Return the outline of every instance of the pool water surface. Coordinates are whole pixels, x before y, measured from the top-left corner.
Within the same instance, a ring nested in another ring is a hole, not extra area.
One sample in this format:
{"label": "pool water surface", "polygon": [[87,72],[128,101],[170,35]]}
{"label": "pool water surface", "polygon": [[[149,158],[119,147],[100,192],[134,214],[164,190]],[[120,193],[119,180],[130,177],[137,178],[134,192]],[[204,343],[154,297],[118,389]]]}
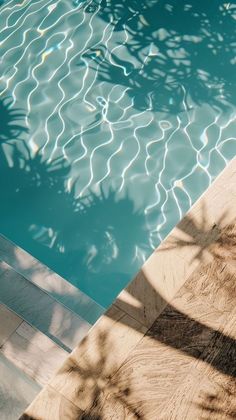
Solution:
{"label": "pool water surface", "polygon": [[217,0],[164,1],[160,0],[98,0],[94,1],[60,0],[19,1],[0,1],[0,180],[1,186],[0,233],[19,245],[103,306],[107,307],[132,278],[152,252],[223,169],[229,160],[236,155],[236,41],[235,36],[236,2],[224,3]]}

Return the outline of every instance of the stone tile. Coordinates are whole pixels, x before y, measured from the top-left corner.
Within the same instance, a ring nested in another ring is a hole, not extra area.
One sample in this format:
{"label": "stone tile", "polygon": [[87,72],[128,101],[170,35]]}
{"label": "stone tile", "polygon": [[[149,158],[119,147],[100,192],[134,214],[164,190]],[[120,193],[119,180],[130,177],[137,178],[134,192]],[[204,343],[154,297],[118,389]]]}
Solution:
{"label": "stone tile", "polygon": [[[0,259],[2,259],[12,267],[16,271],[26,277],[27,279],[40,288],[50,296],[60,302],[74,312],[92,324],[105,312],[105,308],[104,308],[63,278],[51,270],[28,253],[5,238],[0,235]],[[1,272],[1,264],[0,266],[0,274]]]}
{"label": "stone tile", "polygon": [[9,268],[7,263],[3,261],[0,259],[0,275],[3,273]]}
{"label": "stone tile", "polygon": [[32,325],[47,335],[58,344],[68,350],[70,350],[76,346],[87,333],[91,326],[90,324],[60,304],[8,266],[8,270],[3,273],[0,277],[0,302],[2,302]]}
{"label": "stone tile", "polygon": [[0,304],[0,346],[4,345],[3,344],[10,336],[19,326],[23,321],[23,319],[18,316],[14,313],[6,308],[4,305]]}
{"label": "stone tile", "polygon": [[1,235],[0,236],[0,258],[15,269],[17,272],[19,269],[19,272],[23,271],[27,272],[27,270],[35,270],[40,267],[38,267],[37,263],[40,264],[37,260],[28,253],[21,248],[17,246],[12,242]]}
{"label": "stone tile", "polygon": [[43,334],[36,330],[26,323],[24,321],[19,327],[9,338],[3,345],[1,349],[2,354],[22,371],[41,385],[45,385],[59,367],[64,361],[69,354],[59,347],[51,340]]}
{"label": "stone tile", "polygon": [[30,420],[34,419],[41,420],[79,420],[84,418],[81,410],[70,402],[60,394],[53,389],[49,386],[46,386],[29,407],[25,411],[19,420]]}
{"label": "stone tile", "polygon": [[19,370],[9,361],[0,353],[0,416],[1,420],[14,420],[18,419],[21,414],[33,400],[40,391],[40,386],[35,382],[29,378],[23,373]]}
{"label": "stone tile", "polygon": [[36,271],[31,278],[33,282],[55,299],[80,316],[93,325],[105,311],[105,308],[100,305],[67,281],[57,274],[52,272],[45,276],[39,271]]}
{"label": "stone tile", "polygon": [[109,378],[117,371],[128,355],[135,347],[141,339],[146,331],[146,328],[113,305],[108,311],[95,325],[87,336],[66,361],[57,374],[50,382],[51,386],[83,410],[93,405],[94,397],[98,390],[103,389]]}
{"label": "stone tile", "polygon": [[[40,262],[30,254],[14,244],[10,241],[2,236],[0,236],[0,258],[10,265],[13,269],[24,276],[30,281],[39,287],[53,298],[79,315],[90,323],[94,323],[105,311],[105,308],[104,308],[74,286]],[[0,266],[0,274],[1,272],[1,264]]]}

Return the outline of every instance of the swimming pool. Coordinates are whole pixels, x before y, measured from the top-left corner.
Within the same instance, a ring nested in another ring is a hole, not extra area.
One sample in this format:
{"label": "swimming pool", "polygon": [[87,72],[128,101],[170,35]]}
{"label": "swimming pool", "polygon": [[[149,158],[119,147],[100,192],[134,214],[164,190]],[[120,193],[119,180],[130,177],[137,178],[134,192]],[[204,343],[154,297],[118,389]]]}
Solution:
{"label": "swimming pool", "polygon": [[236,153],[235,131],[236,125],[235,28],[236,4],[218,1],[108,0],[84,1],[74,0],[28,0],[21,2],[11,0],[0,3],[0,114],[1,118],[0,137],[1,204],[0,211],[0,232],[57,272],[105,308],[127,284],[152,252]]}

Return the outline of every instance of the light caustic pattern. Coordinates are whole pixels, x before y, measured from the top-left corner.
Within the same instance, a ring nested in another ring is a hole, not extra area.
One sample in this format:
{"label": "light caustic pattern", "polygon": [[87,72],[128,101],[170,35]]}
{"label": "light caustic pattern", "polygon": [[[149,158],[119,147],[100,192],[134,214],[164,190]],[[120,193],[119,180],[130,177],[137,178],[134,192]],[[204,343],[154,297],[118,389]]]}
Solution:
{"label": "light caustic pattern", "polygon": [[[149,45],[145,42],[136,56],[132,55],[130,47],[135,44],[135,33],[128,21],[137,20],[140,30],[148,30],[149,20],[138,11],[132,10],[132,1],[126,3],[131,14],[120,23],[116,15],[103,18],[104,1],[67,1],[25,0],[21,2],[13,0],[3,3],[0,9],[0,87],[1,97],[12,96],[12,105],[25,110],[25,124],[29,130],[25,140],[32,156],[40,151],[44,161],[50,163],[61,157],[71,168],[65,182],[68,190],[73,189],[75,198],[83,198],[92,192],[98,195],[114,190],[117,202],[127,196],[134,204],[134,209],[144,214],[145,230],[148,235],[148,246],[143,250],[139,243],[133,245],[134,252],[130,259],[135,260],[132,275],[154,249],[235,154],[235,107],[231,104],[213,107],[207,101],[198,103],[190,95],[182,79],[174,87],[174,94],[170,94],[164,110],[153,105],[153,94],[148,92],[146,106],[139,106],[132,93],[134,89],[142,95],[142,85],[126,84],[122,80],[132,80],[133,74],[145,81],[152,61],[163,54],[150,39]],[[170,112],[177,93],[181,100],[180,112]],[[111,260],[117,258],[118,252],[113,243]],[[87,261],[87,266],[94,256],[91,247]],[[167,31],[163,31],[158,34],[161,43]],[[37,239],[43,243],[45,237],[37,233]],[[198,43],[197,37],[192,37],[192,42]],[[64,252],[65,248],[61,245],[59,251]],[[166,74],[170,70],[166,63]]]}

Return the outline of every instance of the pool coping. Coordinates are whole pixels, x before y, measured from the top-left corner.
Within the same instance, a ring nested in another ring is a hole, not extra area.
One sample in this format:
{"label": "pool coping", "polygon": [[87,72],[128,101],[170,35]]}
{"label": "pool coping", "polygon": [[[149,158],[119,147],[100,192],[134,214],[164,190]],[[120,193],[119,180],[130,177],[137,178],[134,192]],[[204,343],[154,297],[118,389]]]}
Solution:
{"label": "pool coping", "polygon": [[60,304],[92,325],[96,322],[99,317],[104,313],[106,309],[96,302],[90,297],[84,293],[61,276],[48,267],[22,248],[15,244],[10,240],[2,235],[0,235],[0,260],[4,261],[18,273],[45,293]]}

